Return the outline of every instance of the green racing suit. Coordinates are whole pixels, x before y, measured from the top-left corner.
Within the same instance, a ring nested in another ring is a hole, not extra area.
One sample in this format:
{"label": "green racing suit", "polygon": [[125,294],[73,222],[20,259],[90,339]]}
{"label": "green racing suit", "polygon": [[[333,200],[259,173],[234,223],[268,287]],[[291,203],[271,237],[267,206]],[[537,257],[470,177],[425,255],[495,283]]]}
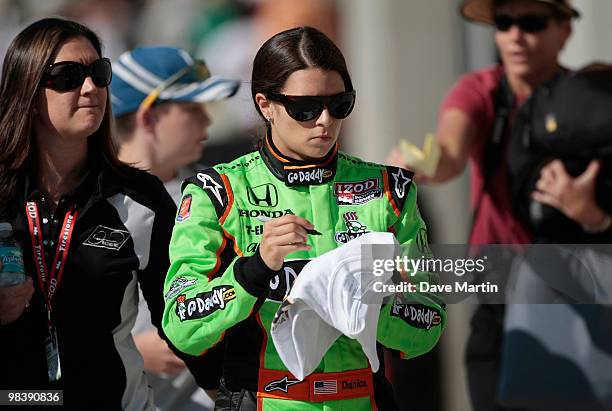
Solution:
{"label": "green racing suit", "polygon": [[[304,380],[300,384],[287,370],[278,355],[270,335],[271,324],[277,310],[303,266],[311,259],[369,231],[393,232],[400,244],[427,242],[426,229],[416,204],[416,187],[412,182],[412,172],[399,168],[368,163],[338,151],[337,145],[317,164],[293,160],[283,156],[267,137],[259,149],[233,161],[204,170],[185,182],[170,246],[171,265],[165,283],[164,331],[177,348],[191,355],[222,355],[223,381],[228,390],[256,393],[258,410],[362,410],[377,409],[373,391],[360,397],[351,396],[350,389],[372,384],[371,380],[361,383],[336,385],[333,400],[326,400],[325,395],[311,395],[319,387],[331,388],[321,383],[356,370],[371,374],[367,358],[356,340],[341,336],[330,348],[314,373],[319,381]],[[382,306],[377,327],[377,340],[381,345],[401,353],[402,358],[411,358],[427,352],[437,343],[446,323],[445,305],[427,295],[416,295],[417,301],[408,303],[393,300]],[[322,235],[308,235],[309,251],[299,251],[288,255],[281,270],[273,272],[264,264],[258,251],[263,231],[261,216],[275,218],[287,214],[294,214],[309,220]],[[310,398],[291,397],[292,390],[302,384],[311,384]],[[264,380],[271,375],[278,376],[278,381]]]}

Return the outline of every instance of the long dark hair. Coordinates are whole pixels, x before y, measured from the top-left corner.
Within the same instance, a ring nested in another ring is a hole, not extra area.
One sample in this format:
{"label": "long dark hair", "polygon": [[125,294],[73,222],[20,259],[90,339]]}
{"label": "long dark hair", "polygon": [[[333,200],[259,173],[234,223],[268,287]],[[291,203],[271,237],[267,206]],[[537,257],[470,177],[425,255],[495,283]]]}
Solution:
{"label": "long dark hair", "polygon": [[265,42],[257,52],[253,65],[251,89],[253,102],[259,114],[264,118],[255,100],[255,94],[260,93],[266,94],[280,92],[287,79],[293,72],[309,68],[318,68],[329,71],[336,71],[342,77],[346,91],[354,90],[344,57],[338,47],[323,33],[313,27],[305,26],[284,31],[275,35]]}
{"label": "long dark hair", "polygon": [[[9,46],[4,60],[0,85],[0,213],[8,207],[16,191],[16,186],[25,173],[29,161],[35,160],[36,141],[33,134],[34,111],[40,82],[46,68],[51,64],[60,44],[72,38],[81,37],[87,38],[101,57],[102,49],[100,40],[94,32],[81,24],[72,21],[56,18],[45,18],[32,23],[17,35]],[[117,158],[117,149],[111,137],[112,123],[110,92],[106,104],[105,113],[99,129],[88,138],[88,150],[90,158],[102,158],[115,170],[120,172],[126,168]]]}

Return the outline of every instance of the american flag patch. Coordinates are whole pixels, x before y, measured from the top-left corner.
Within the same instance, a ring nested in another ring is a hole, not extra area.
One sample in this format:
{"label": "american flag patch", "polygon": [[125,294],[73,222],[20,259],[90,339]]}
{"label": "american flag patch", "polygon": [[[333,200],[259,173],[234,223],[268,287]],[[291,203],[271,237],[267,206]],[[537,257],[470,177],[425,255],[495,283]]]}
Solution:
{"label": "american flag patch", "polygon": [[315,381],[314,384],[314,394],[337,394],[337,380],[323,380],[319,381]]}

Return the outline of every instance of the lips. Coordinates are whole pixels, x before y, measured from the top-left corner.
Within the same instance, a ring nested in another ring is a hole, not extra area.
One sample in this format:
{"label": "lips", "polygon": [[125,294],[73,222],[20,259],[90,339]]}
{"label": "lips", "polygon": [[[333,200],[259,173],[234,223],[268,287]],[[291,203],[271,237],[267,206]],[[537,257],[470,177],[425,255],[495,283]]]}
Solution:
{"label": "lips", "polygon": [[528,53],[524,51],[514,51],[516,52],[511,52],[507,54],[510,59],[514,61],[518,60],[523,61],[521,60],[526,60],[528,57]]}

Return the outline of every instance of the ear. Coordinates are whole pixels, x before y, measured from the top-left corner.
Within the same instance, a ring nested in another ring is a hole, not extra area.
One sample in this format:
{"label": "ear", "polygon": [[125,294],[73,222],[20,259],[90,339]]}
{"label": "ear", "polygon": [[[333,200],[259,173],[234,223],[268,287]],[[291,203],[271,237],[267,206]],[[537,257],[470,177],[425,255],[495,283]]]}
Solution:
{"label": "ear", "polygon": [[267,99],[265,95],[262,93],[256,93],[255,97],[255,101],[264,117],[267,119],[273,118],[274,115],[272,106],[271,101]]}
{"label": "ear", "polygon": [[146,105],[140,105],[136,113],[136,124],[137,128],[141,128],[148,132],[153,132],[156,121],[156,114],[153,107]]}

